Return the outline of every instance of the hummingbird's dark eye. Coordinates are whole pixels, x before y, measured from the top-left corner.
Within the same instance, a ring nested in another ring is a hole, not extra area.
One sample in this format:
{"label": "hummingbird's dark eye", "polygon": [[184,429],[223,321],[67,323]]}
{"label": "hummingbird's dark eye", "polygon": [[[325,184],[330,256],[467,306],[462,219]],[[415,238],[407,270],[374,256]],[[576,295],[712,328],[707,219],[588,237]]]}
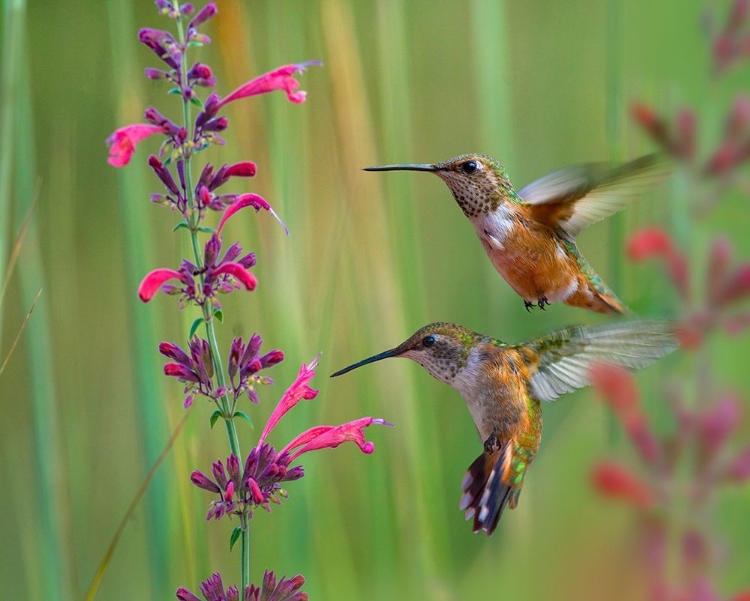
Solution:
{"label": "hummingbird's dark eye", "polygon": [[469,174],[473,174],[477,170],[478,166],[476,161],[471,160],[465,162],[461,165],[461,169],[464,173]]}
{"label": "hummingbird's dark eye", "polygon": [[432,335],[428,335],[423,339],[422,343],[424,347],[430,347],[434,345],[436,341],[436,337]]}

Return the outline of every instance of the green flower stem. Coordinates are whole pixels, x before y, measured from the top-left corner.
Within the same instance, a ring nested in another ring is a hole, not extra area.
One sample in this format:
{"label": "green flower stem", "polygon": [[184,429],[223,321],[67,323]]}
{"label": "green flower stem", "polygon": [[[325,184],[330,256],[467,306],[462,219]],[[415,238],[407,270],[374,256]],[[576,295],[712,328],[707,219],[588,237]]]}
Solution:
{"label": "green flower stem", "polygon": [[[196,264],[199,270],[203,268],[203,263],[197,230],[200,219],[200,212],[196,210],[191,168],[191,156],[192,148],[182,154],[185,162],[185,182],[187,207],[194,212],[188,222],[191,238],[191,243]],[[206,333],[209,343],[212,362],[219,387],[225,387],[226,381],[214,326],[212,307],[204,303],[202,309]],[[217,402],[224,418],[231,451],[238,459],[240,466],[243,463],[237,431],[233,418],[234,406],[230,401],[228,394],[224,394]],[[246,513],[240,517],[242,531],[241,538],[241,595],[250,583],[250,535]],[[183,97],[183,120],[185,129],[189,132],[188,139],[192,141],[192,133],[190,125],[190,102]],[[185,51],[182,55],[180,68],[181,88],[185,89],[187,82],[185,81],[188,65]],[[180,44],[185,48],[185,34],[181,18],[177,18],[177,25]],[[200,280],[202,286],[205,277],[201,273]]]}

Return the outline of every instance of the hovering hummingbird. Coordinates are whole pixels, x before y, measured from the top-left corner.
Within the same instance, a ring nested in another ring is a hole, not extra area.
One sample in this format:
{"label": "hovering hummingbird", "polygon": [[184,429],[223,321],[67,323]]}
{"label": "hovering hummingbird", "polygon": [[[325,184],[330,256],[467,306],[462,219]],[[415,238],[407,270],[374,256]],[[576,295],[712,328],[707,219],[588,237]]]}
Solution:
{"label": "hovering hummingbird", "polygon": [[358,367],[390,357],[406,357],[422,365],[432,376],[456,389],[465,400],[484,446],[484,451],[471,465],[463,480],[460,507],[467,520],[473,517],[473,532],[483,531],[490,536],[495,529],[505,506],[516,508],[525,476],[539,448],[542,429],[541,401],[553,401],[561,395],[591,384],[589,370],[595,363],[608,363],[632,369],[644,368],[677,348],[673,322],[657,320],[639,320],[611,324],[563,329],[541,338],[514,345],[510,345],[451,323],[435,323],[422,328],[400,345],[338,371],[332,377],[340,376]]}
{"label": "hovering hummingbird", "polygon": [[614,169],[599,163],[581,164],[550,173],[516,192],[503,165],[489,155],[467,154],[436,164],[404,164],[368,167],[366,171],[411,170],[433,172],[445,181],[466,217],[471,221],[482,244],[494,267],[523,300],[528,311],[535,305],[542,309],[556,301],[602,313],[624,313],[627,309],[590,266],[576,245],[576,238],[582,229],[618,211],[664,179],[671,171],[668,162],[659,155],[645,156]]}

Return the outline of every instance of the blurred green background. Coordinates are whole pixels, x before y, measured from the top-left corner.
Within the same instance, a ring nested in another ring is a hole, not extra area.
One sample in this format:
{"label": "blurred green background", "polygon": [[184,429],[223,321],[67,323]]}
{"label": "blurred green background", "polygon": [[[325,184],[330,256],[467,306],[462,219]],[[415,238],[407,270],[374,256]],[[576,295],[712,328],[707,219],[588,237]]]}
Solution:
{"label": "blurred green background", "polygon": [[[292,231],[288,239],[268,214],[240,214],[227,229],[227,238],[257,252],[259,289],[227,297],[219,338],[225,350],[233,336],[260,332],[268,349],[282,348],[288,359],[271,373],[278,383],[260,391],[261,404],[245,408],[257,426],[238,425],[247,450],[299,365],[323,350],[315,385],[322,393],[285,417],[270,439],[278,447],[309,426],[371,415],[386,418],[397,427],[369,429],[377,451],[364,457],[353,445],[305,457],[306,478],[288,485],[290,499],[270,515],[258,512],[252,522],[252,572],[256,582],[266,567],[288,576],[302,572],[312,599],[638,599],[644,596],[629,508],[601,501],[589,486],[589,468],[598,457],[635,455],[601,402],[587,390],[545,407],[545,437],[517,510],[506,513],[494,537],[474,536],[457,508],[461,477],[482,448],[461,398],[408,361],[383,362],[333,381],[327,374],[398,343],[424,324],[446,319],[511,342],[543,334],[554,328],[602,319],[560,305],[530,314],[492,268],[444,184],[437,177],[408,173],[376,174],[360,171],[370,164],[439,161],[464,152],[487,152],[503,161],[518,187],[554,168],[582,161],[634,158],[655,148],[629,118],[629,102],[643,99],[669,115],[682,104],[697,109],[701,136],[709,142],[719,139],[729,101],[747,84],[747,64],[718,79],[711,76],[709,41],[699,30],[702,2],[690,0],[433,1],[429,0],[218,1],[219,16],[206,28],[214,43],[192,57],[215,68],[220,95],[278,65],[321,58],[302,80],[309,101],[293,106],[278,92],[232,105],[226,147],[200,154],[197,162],[255,160],[259,175],[235,191],[254,191],[266,197]],[[81,599],[132,496],[181,417],[181,386],[162,377],[158,341],[184,342],[194,312],[177,313],[175,299],[159,295],[148,306],[136,301],[136,283],[154,266],[175,266],[190,251],[184,233],[170,234],[176,216],[147,202],[159,185],[144,162],[157,143],[146,141],[125,170],[107,166],[104,139],[117,127],[140,120],[147,104],[178,119],[179,102],[141,72],[158,61],[136,38],[138,27],[170,27],[149,1],[68,2],[5,0],[3,13],[0,214],[3,276],[13,241],[34,197],[37,204],[1,309],[3,358],[40,287],[41,298],[0,381],[0,541],[0,583],[8,599]],[[189,485],[188,474],[229,453],[224,428],[208,429],[209,405],[200,401],[127,528],[102,583],[98,599],[168,599],[219,569],[230,583],[238,580],[238,548],[230,558],[227,541],[234,522],[203,522],[210,495]],[[708,241],[719,231],[733,240],[740,256],[750,255],[748,198],[731,192],[708,218],[694,222],[685,203],[686,180],[680,174],[626,212],[583,233],[579,244],[597,270],[639,314],[676,315],[676,297],[656,266],[630,264],[623,243],[640,225],[662,224],[690,249],[696,287],[701,285]],[[725,594],[749,584],[750,490],[722,491],[708,520],[726,549],[714,581]],[[717,386],[748,392],[748,339],[718,336],[709,353]],[[670,430],[662,386],[667,378],[691,378],[690,361],[675,357],[638,376],[647,410],[663,431]]]}

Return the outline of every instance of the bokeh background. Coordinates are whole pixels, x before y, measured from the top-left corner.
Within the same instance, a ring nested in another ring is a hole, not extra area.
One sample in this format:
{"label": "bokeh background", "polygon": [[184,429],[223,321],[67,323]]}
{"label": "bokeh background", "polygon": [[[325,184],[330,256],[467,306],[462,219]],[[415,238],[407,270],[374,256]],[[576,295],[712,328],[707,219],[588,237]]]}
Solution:
{"label": "bokeh background", "polygon": [[[353,445],[305,457],[306,478],[288,485],[289,501],[252,519],[252,572],[257,581],[266,567],[285,575],[304,574],[313,599],[644,599],[648,587],[631,507],[602,500],[591,485],[590,468],[601,457],[635,460],[622,428],[592,391],[581,391],[545,407],[545,436],[517,510],[505,514],[494,537],[475,536],[457,508],[461,477],[482,448],[461,398],[408,361],[382,362],[333,381],[326,377],[338,368],[395,345],[424,324],[445,319],[512,342],[543,334],[557,327],[603,320],[563,305],[530,314],[490,266],[469,225],[439,178],[413,173],[366,174],[361,168],[372,164],[439,161],[464,152],[486,152],[503,160],[517,186],[556,168],[581,161],[631,159],[656,148],[630,116],[630,102],[643,100],[665,115],[687,105],[696,111],[703,154],[720,141],[729,105],[747,86],[750,64],[741,63],[716,76],[710,38],[701,28],[701,16],[708,8],[722,28],[730,3],[687,0],[438,1],[218,0],[219,16],[207,27],[214,43],[193,57],[214,67],[220,94],[277,65],[321,58],[302,80],[309,101],[293,106],[279,92],[231,105],[226,147],[203,154],[215,163],[254,159],[260,171],[243,189],[265,196],[292,231],[288,238],[268,214],[240,214],[226,231],[258,254],[258,290],[227,296],[219,338],[225,350],[233,336],[257,332],[288,358],[272,370],[276,385],[260,390],[260,405],[245,407],[257,426],[239,425],[244,448],[251,447],[273,406],[302,363],[323,351],[315,384],[322,393],[286,416],[271,438],[278,447],[306,427],[369,415],[388,418],[396,428],[370,428],[377,451],[365,457]],[[5,278],[13,244],[33,201],[33,216],[2,302],[2,358],[6,356],[38,290],[42,295],[0,379],[0,583],[7,599],[81,599],[128,504],[183,414],[180,385],[162,377],[158,341],[184,342],[193,312],[177,313],[175,299],[159,295],[147,306],[136,300],[136,283],[154,266],[173,266],[189,252],[185,234],[170,232],[176,216],[147,202],[159,185],[144,162],[157,143],[146,141],[129,167],[117,171],[107,164],[104,140],[116,127],[138,121],[149,103],[176,119],[180,105],[159,83],[144,80],[142,70],[158,61],[135,37],[139,26],[168,27],[149,1],[68,2],[5,0],[2,27],[0,158],[1,275]],[[209,429],[210,407],[200,402],[129,523],[103,580],[97,599],[170,599],[179,585],[193,588],[213,570],[236,582],[238,549],[230,556],[227,542],[233,523],[203,521],[210,495],[189,485],[188,474],[229,453],[223,428]],[[692,181],[682,172],[625,212],[582,233],[579,245],[602,276],[637,313],[678,317],[683,308],[657,264],[632,264],[625,255],[626,241],[640,226],[658,224],[669,231],[689,255],[694,287],[701,289],[709,239],[719,232],[731,240],[739,257],[750,255],[748,196],[733,186],[698,220],[690,205]],[[696,366],[711,362],[709,390],[730,389],[747,396],[748,338],[717,333],[701,355],[673,357],[637,376],[646,412],[661,435],[675,429],[664,391],[670,381],[686,382],[689,404],[698,404]],[[701,523],[720,545],[709,574],[722,599],[750,584],[750,488],[717,488]],[[743,416],[735,426],[739,443],[748,438],[750,423]]]}

